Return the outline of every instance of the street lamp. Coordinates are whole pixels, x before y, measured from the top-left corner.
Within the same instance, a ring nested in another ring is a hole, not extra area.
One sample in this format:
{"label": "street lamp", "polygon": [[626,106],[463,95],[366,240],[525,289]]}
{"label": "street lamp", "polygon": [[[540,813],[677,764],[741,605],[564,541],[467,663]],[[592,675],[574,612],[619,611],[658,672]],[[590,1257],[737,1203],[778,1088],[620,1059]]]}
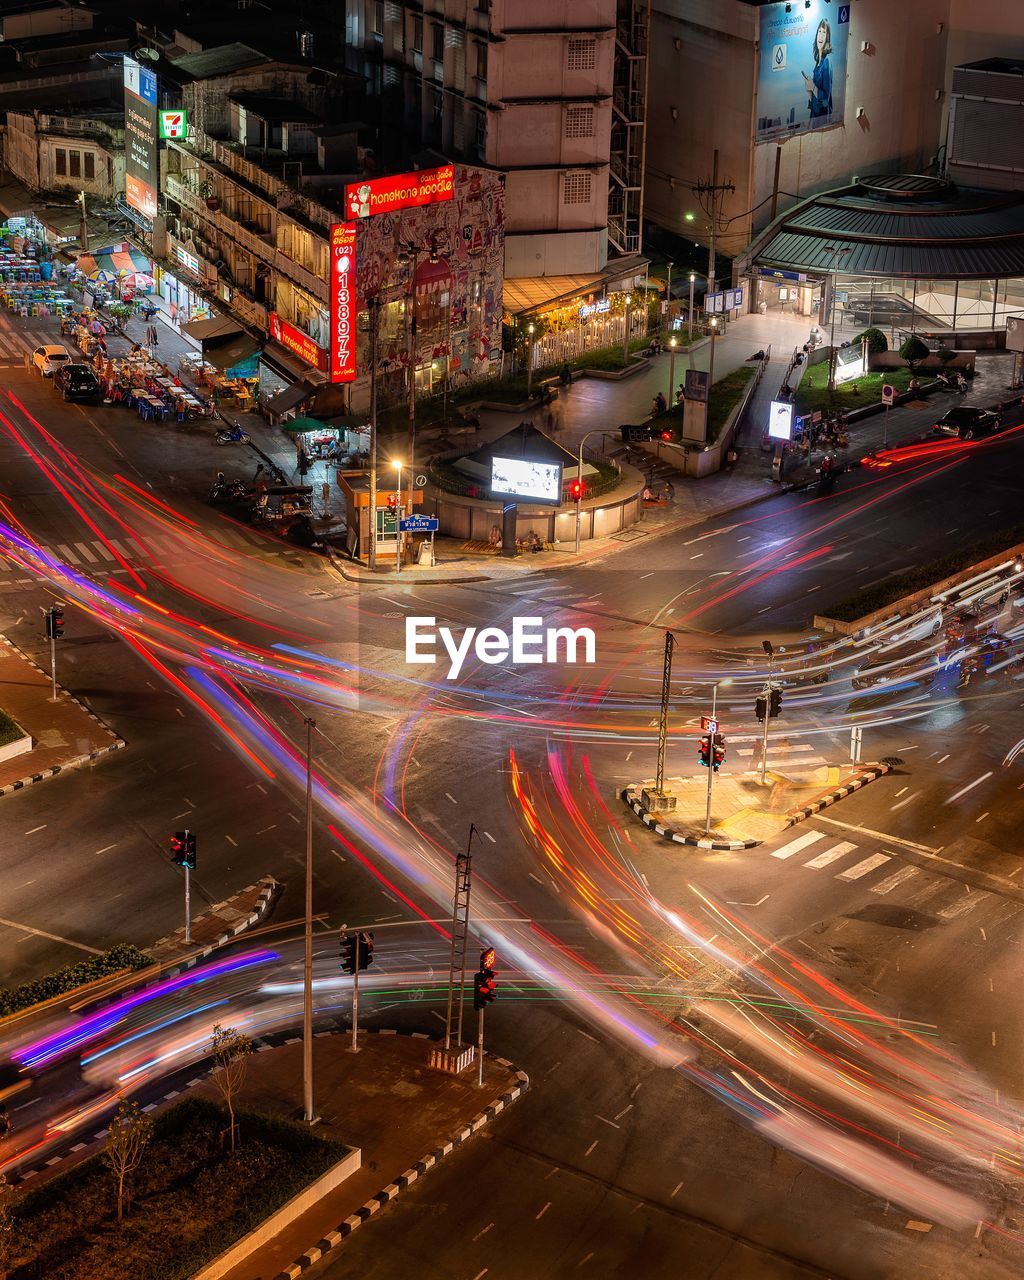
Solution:
{"label": "street lamp", "polygon": [[836,300],[837,260],[852,251],[849,247],[840,249],[836,246],[826,246],[823,252],[832,256],[832,270],[830,286],[830,297],[831,327],[828,390],[834,392],[836,384],[835,377],[836,367],[835,328]]}
{"label": "street lamp", "polygon": [[673,334],[669,340],[670,364],[670,383],[668,401],[670,409],[675,403],[675,397],[674,369],[677,341],[677,337]]}
{"label": "street lamp", "polygon": [[397,471],[398,499],[396,507],[397,528],[396,530],[397,542],[396,565],[396,576],[400,575],[403,549],[403,534],[401,528],[401,522],[404,511],[404,500],[402,486],[402,471],[404,464],[401,460],[396,459],[391,462]]}
{"label": "street lamp", "polygon": [[688,325],[689,341],[692,342],[692,330],[694,299],[694,290],[696,275],[692,270],[689,274],[689,300]]}
{"label": "street lamp", "polygon": [[533,337],[535,330],[535,326],[532,322],[527,325],[528,339],[528,373],[527,388],[528,400],[531,398],[532,390],[533,354],[534,354]]}
{"label": "street lamp", "polygon": [[[708,762],[708,779],[706,809],[705,836],[710,833],[713,777],[715,772],[714,765],[714,751],[717,734],[717,727],[710,734],[711,757]],[[720,686],[732,685],[732,678],[726,678],[713,683],[713,698],[711,718],[712,722],[717,722],[717,693]]]}
{"label": "street lamp", "polygon": [[585,442],[591,435],[603,433],[599,428],[585,433],[579,442],[578,457],[576,503],[575,538],[575,553],[579,556],[581,547],[581,507],[583,491],[582,471],[583,459],[583,450]]}

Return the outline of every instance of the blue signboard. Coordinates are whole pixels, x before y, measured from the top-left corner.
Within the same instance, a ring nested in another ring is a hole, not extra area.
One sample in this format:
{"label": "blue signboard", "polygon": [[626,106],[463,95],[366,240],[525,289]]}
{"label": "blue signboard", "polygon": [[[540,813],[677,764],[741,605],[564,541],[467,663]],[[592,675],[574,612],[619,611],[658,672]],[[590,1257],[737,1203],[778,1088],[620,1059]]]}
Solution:
{"label": "blue signboard", "polygon": [[401,518],[399,526],[401,532],[410,533],[435,533],[439,527],[439,518],[420,515],[411,515]]}
{"label": "blue signboard", "polygon": [[807,0],[803,3],[776,2],[762,6],[759,11],[759,55],[756,116],[756,141],[843,124],[851,5],[833,5],[830,0]]}

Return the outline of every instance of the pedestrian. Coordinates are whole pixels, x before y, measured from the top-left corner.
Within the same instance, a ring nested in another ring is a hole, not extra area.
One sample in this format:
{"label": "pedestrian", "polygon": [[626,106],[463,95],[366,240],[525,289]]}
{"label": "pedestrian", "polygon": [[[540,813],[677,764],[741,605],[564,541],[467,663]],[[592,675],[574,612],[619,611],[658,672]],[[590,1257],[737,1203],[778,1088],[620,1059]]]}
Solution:
{"label": "pedestrian", "polygon": [[253,484],[257,481],[265,469],[264,464],[261,462],[256,466],[253,478]]}

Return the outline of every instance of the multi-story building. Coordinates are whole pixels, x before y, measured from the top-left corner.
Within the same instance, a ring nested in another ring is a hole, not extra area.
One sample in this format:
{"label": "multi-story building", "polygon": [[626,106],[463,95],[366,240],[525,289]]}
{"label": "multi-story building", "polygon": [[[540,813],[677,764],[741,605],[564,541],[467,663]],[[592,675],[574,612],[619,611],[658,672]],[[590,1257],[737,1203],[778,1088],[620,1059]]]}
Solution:
{"label": "multi-story building", "polygon": [[77,194],[83,192],[110,202],[124,187],[124,122],[122,108],[90,106],[77,111],[68,107],[58,113],[38,110],[8,110],[5,143],[5,161],[7,169],[32,192]]}

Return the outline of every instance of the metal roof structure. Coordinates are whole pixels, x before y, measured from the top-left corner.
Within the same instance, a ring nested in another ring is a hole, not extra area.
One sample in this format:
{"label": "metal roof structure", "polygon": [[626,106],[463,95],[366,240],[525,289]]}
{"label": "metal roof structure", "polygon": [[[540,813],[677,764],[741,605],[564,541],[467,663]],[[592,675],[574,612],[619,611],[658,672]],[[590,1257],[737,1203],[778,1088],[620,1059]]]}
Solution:
{"label": "metal roof structure", "polygon": [[925,175],[884,175],[860,179],[848,186],[816,195],[793,206],[756,238],[738,261],[741,273],[755,266],[825,275],[838,274],[881,278],[986,279],[1024,276],[1024,193],[962,189],[947,181]]}

